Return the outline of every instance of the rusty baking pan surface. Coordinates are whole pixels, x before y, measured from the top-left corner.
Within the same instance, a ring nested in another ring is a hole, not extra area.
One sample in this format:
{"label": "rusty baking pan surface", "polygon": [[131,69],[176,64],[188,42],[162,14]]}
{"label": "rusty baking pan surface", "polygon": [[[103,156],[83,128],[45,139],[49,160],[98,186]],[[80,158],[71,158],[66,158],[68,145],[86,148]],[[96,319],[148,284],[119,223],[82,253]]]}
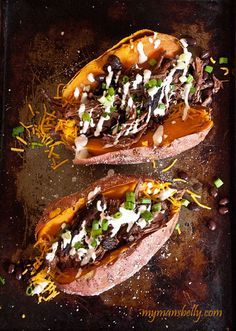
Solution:
{"label": "rusty baking pan surface", "polygon": [[[1,246],[0,253],[1,259],[0,274],[5,280],[5,284],[0,286],[0,328],[4,330],[59,329],[104,330],[230,330],[231,322],[231,215],[218,215],[217,204],[207,192],[207,184],[212,183],[214,177],[222,177],[224,184],[220,194],[230,198],[231,184],[231,155],[230,143],[233,136],[231,123],[233,109],[230,103],[232,91],[229,82],[216,97],[213,106],[214,127],[206,140],[195,148],[177,156],[177,164],[165,175],[159,171],[172,160],[162,160],[155,169],[152,164],[116,166],[72,166],[72,155],[67,151],[61,151],[70,162],[54,171],[49,167],[47,155],[39,148],[28,150],[21,158],[9,148],[13,146],[12,129],[28,116],[27,101],[32,102],[38,111],[42,105],[42,88],[50,95],[55,95],[58,84],[67,82],[84,65],[123,38],[140,29],[147,28],[179,36],[187,34],[193,36],[201,47],[210,49],[215,58],[226,55],[232,61],[232,30],[231,1],[138,1],[72,1],[37,1],[3,1],[1,19],[3,68],[2,75],[3,101],[1,129],[2,146],[1,159],[1,216],[0,227]],[[85,188],[87,184],[106,175],[109,169],[122,173],[131,174],[138,172],[167,179],[175,176],[178,169],[187,171],[191,185],[196,184],[206,203],[214,208],[191,213],[186,207],[180,214],[181,235],[176,231],[159,253],[134,277],[97,297],[80,297],[61,294],[52,301],[38,305],[36,299],[25,295],[25,285],[7,272],[7,264],[34,241],[34,227],[44,208],[51,200]],[[215,219],[216,231],[210,231],[206,226],[206,218]],[[207,312],[221,311],[220,316],[202,315],[198,318],[195,311]],[[187,311],[188,316],[173,316],[173,310]],[[164,315],[158,316],[161,311]]]}

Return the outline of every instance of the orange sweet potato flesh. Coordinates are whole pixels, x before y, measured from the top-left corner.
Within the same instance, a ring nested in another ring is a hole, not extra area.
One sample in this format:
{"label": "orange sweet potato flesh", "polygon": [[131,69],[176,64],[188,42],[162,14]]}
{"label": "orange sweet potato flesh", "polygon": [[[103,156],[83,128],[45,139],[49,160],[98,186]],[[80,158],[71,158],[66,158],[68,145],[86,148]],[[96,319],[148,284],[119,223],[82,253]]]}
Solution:
{"label": "orange sweet potato flesh", "polygon": [[115,55],[119,57],[123,66],[127,69],[134,65],[134,64],[138,63],[138,56],[137,45],[140,40],[144,47],[144,52],[148,58],[157,58],[160,53],[166,52],[165,55],[166,58],[171,58],[182,52],[182,48],[180,43],[178,39],[173,36],[165,34],[158,33],[157,38],[161,41],[159,47],[155,49],[154,47],[154,43],[150,43],[149,38],[154,36],[154,31],[145,29],[138,31],[130,36],[123,39],[110,49],[96,59],[90,62],[77,73],[71,80],[63,89],[62,94],[62,100],[64,104],[71,103],[75,104],[79,103],[79,99],[75,101],[74,95],[74,91],[77,86],[80,90],[86,85],[90,85],[91,87],[95,87],[97,83],[96,82],[92,83],[87,79],[88,74],[92,72],[94,76],[104,73],[103,67],[106,63],[109,56],[111,55]]}
{"label": "orange sweet potato flesh", "polygon": [[[63,223],[70,223],[73,219],[78,210],[82,208],[86,203],[86,198],[80,198],[75,204],[64,210],[57,216],[50,219],[48,218],[46,222],[39,222],[36,228],[36,235],[37,239],[44,238],[53,238],[58,232],[60,230]],[[125,183],[118,183],[104,191],[103,194],[108,198],[118,199],[124,197],[127,191],[133,191],[138,181],[131,178],[130,181],[126,181]],[[66,200],[69,197],[65,197]]]}
{"label": "orange sweet potato flesh", "polygon": [[[213,123],[208,112],[207,108],[199,106],[191,107],[188,112],[188,116],[186,120],[182,120],[182,117],[184,104],[183,104],[172,107],[170,114],[163,122],[164,131],[164,135],[166,135],[166,138],[164,138],[162,144],[158,146],[161,147],[167,145],[179,138],[210,129],[213,125]],[[102,139],[96,138],[90,138],[88,143],[86,147],[88,151],[91,156],[95,156],[107,153],[116,151],[122,148],[113,146],[108,148],[104,148],[105,143]],[[141,147],[143,146],[154,147],[153,136],[155,129],[144,134],[137,143],[132,145],[132,147]]]}

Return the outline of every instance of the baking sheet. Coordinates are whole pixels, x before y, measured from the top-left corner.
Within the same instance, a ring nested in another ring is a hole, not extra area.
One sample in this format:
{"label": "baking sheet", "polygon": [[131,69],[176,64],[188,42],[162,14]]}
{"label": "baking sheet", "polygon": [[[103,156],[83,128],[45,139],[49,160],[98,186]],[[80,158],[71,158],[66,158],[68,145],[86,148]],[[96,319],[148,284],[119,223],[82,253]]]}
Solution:
{"label": "baking sheet", "polygon": [[[20,119],[26,120],[29,115],[26,105],[29,100],[37,110],[42,111],[42,96],[39,89],[44,88],[49,95],[54,95],[58,84],[67,82],[79,68],[111,46],[123,37],[142,28],[148,28],[178,36],[185,34],[194,36],[200,46],[211,49],[215,57],[231,55],[232,22],[230,1],[80,1],[33,1],[22,0],[2,3],[3,31],[5,40],[4,77],[4,107],[2,116],[3,138],[1,185],[1,265],[0,273],[6,280],[6,284],[0,288],[0,329],[47,329],[78,328],[82,330],[118,329],[131,330],[227,330],[231,324],[231,289],[230,216],[219,216],[215,202],[207,194],[207,184],[212,182],[215,176],[223,179],[225,183],[221,192],[221,196],[229,196],[231,179],[230,170],[230,143],[232,136],[230,121],[232,112],[230,105],[231,88],[227,85],[215,98],[213,117],[216,124],[205,141],[195,148],[180,155],[174,168],[164,176],[159,171],[173,159],[159,161],[155,170],[151,164],[116,166],[73,166],[71,161],[54,172],[49,166],[46,154],[42,149],[27,150],[22,159],[9,150],[14,144],[10,133]],[[35,224],[45,206],[53,199],[77,191],[93,181],[106,175],[110,168],[117,173],[143,173],[167,179],[176,175],[178,169],[186,171],[191,178],[190,184],[200,183],[203,200],[214,208],[210,211],[191,212],[186,209],[181,212],[181,236],[176,232],[156,256],[136,275],[122,284],[98,297],[84,298],[61,294],[52,302],[37,305],[36,300],[25,296],[25,285],[6,273],[7,261],[33,242],[33,232]],[[193,316],[182,317],[168,316],[161,317],[145,316],[145,311],[191,310],[195,307],[202,311],[215,309],[222,310],[222,316],[197,318]],[[216,231],[209,231],[206,226],[206,217],[215,218],[217,225]],[[62,151],[64,157],[72,161],[72,155],[67,151]]]}

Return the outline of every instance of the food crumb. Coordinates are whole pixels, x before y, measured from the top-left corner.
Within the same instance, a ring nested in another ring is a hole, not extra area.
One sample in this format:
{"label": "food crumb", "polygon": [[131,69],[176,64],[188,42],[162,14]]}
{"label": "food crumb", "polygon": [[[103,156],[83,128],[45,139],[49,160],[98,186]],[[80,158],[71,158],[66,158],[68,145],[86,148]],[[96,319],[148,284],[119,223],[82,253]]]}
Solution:
{"label": "food crumb", "polygon": [[26,317],[25,313],[24,315],[23,313],[21,317],[23,318],[21,319],[23,319],[27,318]]}
{"label": "food crumb", "polygon": [[73,177],[72,178],[72,182],[75,183],[77,179],[75,176]]}
{"label": "food crumb", "polygon": [[66,33],[64,31],[61,31],[61,36],[62,36]]}

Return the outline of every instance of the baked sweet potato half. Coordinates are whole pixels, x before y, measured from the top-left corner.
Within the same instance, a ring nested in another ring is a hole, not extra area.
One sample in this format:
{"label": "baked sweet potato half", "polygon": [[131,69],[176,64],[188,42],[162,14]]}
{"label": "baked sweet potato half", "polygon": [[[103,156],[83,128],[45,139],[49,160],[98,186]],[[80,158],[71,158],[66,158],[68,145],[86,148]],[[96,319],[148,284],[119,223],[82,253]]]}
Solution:
{"label": "baked sweet potato half", "polygon": [[142,268],[170,237],[174,229],[178,219],[182,196],[183,192],[171,186],[171,183],[154,180],[150,178],[134,176],[117,175],[110,177],[106,177],[97,181],[81,192],[62,198],[50,204],[46,209],[36,228],[36,235],[38,252],[30,286],[30,295],[34,294],[51,296],[52,282],[56,283],[58,288],[64,292],[86,296],[98,295],[103,292],[126,280]]}
{"label": "baked sweet potato half", "polygon": [[75,152],[74,164],[92,164],[105,163],[110,164],[139,163],[172,156],[193,147],[201,142],[206,136],[212,127],[210,104],[212,100],[212,95],[218,91],[221,84],[212,73],[207,73],[204,69],[210,60],[202,59],[189,50],[186,39],[179,40],[172,36],[148,30],[141,30],[124,39],[100,56],[83,67],[68,84],[64,86],[62,93],[62,117],[58,122],[56,129],[64,143]]}

